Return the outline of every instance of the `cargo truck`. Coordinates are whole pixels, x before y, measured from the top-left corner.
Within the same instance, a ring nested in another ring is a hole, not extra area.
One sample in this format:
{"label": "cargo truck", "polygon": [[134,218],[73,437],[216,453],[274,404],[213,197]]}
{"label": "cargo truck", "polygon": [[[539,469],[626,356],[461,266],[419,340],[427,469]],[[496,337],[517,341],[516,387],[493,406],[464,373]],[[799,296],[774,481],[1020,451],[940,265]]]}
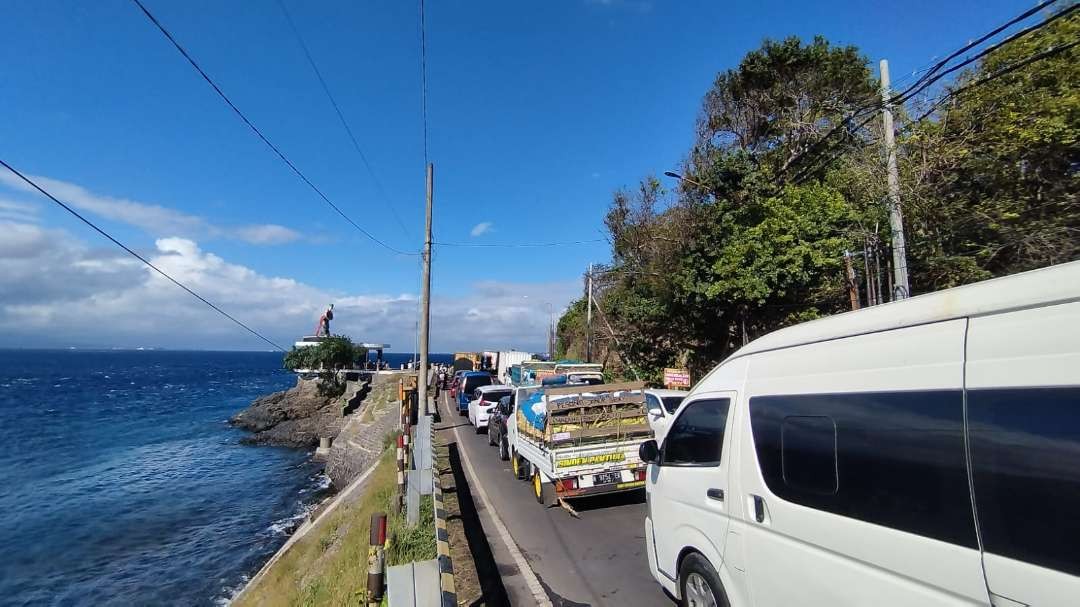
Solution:
{"label": "cargo truck", "polygon": [[515,388],[516,407],[513,418],[507,422],[507,435],[513,472],[517,478],[528,481],[537,501],[546,506],[559,500],[599,494],[635,490],[644,487],[646,467],[638,455],[639,444],[652,436],[644,405],[643,382],[595,385],[529,386]]}

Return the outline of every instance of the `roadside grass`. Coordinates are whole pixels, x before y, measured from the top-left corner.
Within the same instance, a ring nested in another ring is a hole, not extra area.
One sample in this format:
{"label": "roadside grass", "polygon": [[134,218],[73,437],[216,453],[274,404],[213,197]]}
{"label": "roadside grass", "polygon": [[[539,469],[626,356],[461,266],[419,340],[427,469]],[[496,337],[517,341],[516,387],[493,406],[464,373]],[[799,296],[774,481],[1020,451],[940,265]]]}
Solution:
{"label": "roadside grass", "polygon": [[375,511],[388,512],[386,561],[387,566],[435,558],[434,513],[432,496],[421,496],[419,523],[414,528],[407,528],[404,514],[392,513],[396,484],[395,448],[397,433],[390,433],[384,441],[384,451],[358,499],[340,506],[292,546],[259,581],[233,603],[236,607],[269,606],[363,605],[366,597],[367,559],[370,518]]}

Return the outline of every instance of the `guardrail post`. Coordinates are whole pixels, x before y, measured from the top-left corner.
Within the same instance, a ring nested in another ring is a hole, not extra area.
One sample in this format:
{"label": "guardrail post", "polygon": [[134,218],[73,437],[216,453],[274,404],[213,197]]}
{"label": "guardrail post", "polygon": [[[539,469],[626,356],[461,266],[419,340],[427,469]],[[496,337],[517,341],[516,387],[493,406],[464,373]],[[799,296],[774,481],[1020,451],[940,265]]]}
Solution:
{"label": "guardrail post", "polygon": [[404,463],[404,434],[397,436],[396,462],[397,464],[397,485],[396,506],[399,513],[403,511],[405,505],[406,493],[406,473]]}
{"label": "guardrail post", "polygon": [[386,539],[386,513],[376,512],[371,515],[370,524],[368,558],[367,599],[367,604],[376,606],[381,604],[384,594],[385,560],[384,547]]}

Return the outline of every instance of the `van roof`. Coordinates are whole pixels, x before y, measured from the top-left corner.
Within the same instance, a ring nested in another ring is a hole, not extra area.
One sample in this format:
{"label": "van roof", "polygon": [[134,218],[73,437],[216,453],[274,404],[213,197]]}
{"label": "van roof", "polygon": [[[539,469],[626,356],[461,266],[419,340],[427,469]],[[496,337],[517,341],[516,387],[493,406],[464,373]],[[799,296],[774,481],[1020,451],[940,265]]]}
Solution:
{"label": "van roof", "polygon": [[986,315],[1019,309],[1038,307],[1080,300],[1080,261],[1067,263],[926,294],[907,299],[831,316],[781,329],[758,338],[734,353],[730,359],[756,353],[846,337],[960,318]]}

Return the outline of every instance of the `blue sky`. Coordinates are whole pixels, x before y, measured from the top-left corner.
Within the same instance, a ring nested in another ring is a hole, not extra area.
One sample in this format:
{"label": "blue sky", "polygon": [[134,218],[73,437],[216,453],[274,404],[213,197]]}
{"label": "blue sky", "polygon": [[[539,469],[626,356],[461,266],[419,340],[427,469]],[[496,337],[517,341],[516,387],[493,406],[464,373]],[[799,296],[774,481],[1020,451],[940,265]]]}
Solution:
{"label": "blue sky", "polygon": [[[717,72],[731,67],[766,37],[823,35],[835,43],[854,43],[873,61],[889,58],[895,82],[1031,5],[1027,2],[670,2],[639,0],[573,0],[542,2],[428,2],[427,9],[429,156],[435,164],[435,236],[437,241],[475,244],[602,239],[602,218],[613,190],[678,166],[689,146],[700,101]],[[120,239],[175,269],[226,309],[282,342],[308,332],[327,301],[345,302],[339,327],[362,339],[392,342],[399,351],[411,350],[418,276],[416,259],[391,254],[346,225],[242,124],[130,1],[71,2],[19,0],[7,3],[0,27],[0,53],[5,59],[0,94],[0,157],[28,174],[45,178]],[[285,2],[383,187],[376,186],[350,143],[275,1],[241,2],[143,0],[242,110],[337,204],[373,234],[401,249],[419,249],[424,191],[418,9],[414,2]],[[98,235],[0,175],[0,346],[71,345],[261,348],[258,342],[118,257]],[[580,276],[589,262],[607,260],[606,242],[580,246],[524,250],[441,247],[435,256],[433,348],[543,348],[548,301],[558,310],[580,291]]]}

